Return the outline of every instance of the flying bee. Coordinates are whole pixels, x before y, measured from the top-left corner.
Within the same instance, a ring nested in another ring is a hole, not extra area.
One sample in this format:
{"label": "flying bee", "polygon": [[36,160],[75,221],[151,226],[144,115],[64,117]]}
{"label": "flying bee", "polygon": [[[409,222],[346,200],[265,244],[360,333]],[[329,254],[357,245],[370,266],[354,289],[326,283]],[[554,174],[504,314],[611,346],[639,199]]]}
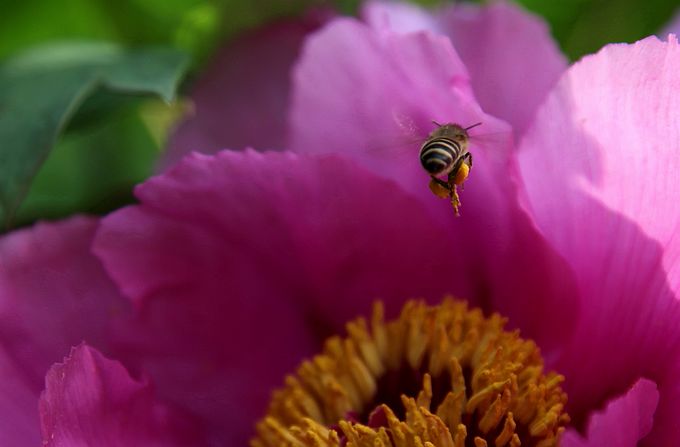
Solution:
{"label": "flying bee", "polygon": [[472,154],[468,152],[469,140],[468,131],[482,123],[478,123],[464,128],[457,124],[451,123],[441,124],[434,122],[437,127],[428,137],[421,147],[419,156],[421,164],[425,170],[431,177],[429,186],[431,191],[440,198],[449,198],[455,213],[458,217],[461,204],[457,189],[467,178],[472,167]]}

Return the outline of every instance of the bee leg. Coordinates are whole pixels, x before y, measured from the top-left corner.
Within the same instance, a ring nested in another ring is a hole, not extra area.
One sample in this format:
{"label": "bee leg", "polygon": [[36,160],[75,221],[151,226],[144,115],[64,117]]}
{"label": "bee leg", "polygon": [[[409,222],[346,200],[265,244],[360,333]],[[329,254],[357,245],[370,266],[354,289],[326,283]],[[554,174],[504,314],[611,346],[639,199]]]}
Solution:
{"label": "bee leg", "polygon": [[[472,154],[468,152],[465,156],[464,158],[464,162],[468,164],[470,170],[471,168],[472,170],[473,163],[472,158]],[[462,190],[464,191],[464,181],[461,185]]]}
{"label": "bee leg", "polygon": [[453,181],[453,179],[450,175],[448,181],[444,181],[433,176],[431,178],[429,185],[431,191],[437,196],[441,198],[449,198],[450,200],[456,216],[459,216],[459,208],[461,204],[459,196],[457,192],[457,185]]}
{"label": "bee leg", "polygon": [[451,189],[450,192],[451,203],[454,210],[454,212],[456,216],[460,216],[459,209],[461,205],[460,198],[457,192],[457,185],[453,184]]}
{"label": "bee leg", "polygon": [[429,185],[430,190],[438,197],[442,198],[446,198],[450,197],[451,189],[448,183],[433,176],[431,178]]}
{"label": "bee leg", "polygon": [[459,216],[459,208],[461,204],[460,198],[457,191],[457,186],[455,182],[455,176],[452,171],[448,177],[447,188],[449,192],[449,195],[451,202],[453,208],[456,216]]}

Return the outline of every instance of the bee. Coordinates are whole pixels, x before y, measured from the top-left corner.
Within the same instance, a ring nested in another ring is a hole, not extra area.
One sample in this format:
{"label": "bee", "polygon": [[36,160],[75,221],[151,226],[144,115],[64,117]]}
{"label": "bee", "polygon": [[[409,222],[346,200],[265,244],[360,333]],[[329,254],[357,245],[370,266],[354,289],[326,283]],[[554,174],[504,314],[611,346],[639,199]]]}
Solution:
{"label": "bee", "polygon": [[430,176],[430,190],[437,196],[441,198],[449,198],[456,216],[459,216],[460,198],[457,191],[457,187],[462,185],[468,176],[473,164],[472,155],[468,150],[469,140],[468,130],[482,124],[478,123],[464,128],[457,124],[452,123],[440,124],[433,121],[437,128],[428,137],[421,147],[419,155],[421,165]]}

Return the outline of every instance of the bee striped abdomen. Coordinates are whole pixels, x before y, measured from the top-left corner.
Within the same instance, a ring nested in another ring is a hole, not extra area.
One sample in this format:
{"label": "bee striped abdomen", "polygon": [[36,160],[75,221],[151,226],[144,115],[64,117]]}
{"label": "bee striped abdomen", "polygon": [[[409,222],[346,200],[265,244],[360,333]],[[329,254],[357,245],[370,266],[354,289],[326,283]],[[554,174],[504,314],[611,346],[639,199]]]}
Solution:
{"label": "bee striped abdomen", "polygon": [[461,153],[461,148],[459,143],[451,139],[439,137],[441,138],[432,138],[425,142],[420,151],[420,160],[423,167],[430,175],[437,175],[451,170],[455,162],[459,157]]}

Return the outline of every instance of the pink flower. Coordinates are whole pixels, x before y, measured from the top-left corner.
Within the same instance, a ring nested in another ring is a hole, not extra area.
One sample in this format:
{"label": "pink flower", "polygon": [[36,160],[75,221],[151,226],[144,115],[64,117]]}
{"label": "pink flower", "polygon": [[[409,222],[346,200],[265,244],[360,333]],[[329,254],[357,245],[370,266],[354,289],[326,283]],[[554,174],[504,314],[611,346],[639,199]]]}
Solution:
{"label": "pink flower", "polygon": [[[372,3],[365,8],[365,22],[338,18],[307,38],[294,68],[287,102],[289,124],[270,136],[291,152],[222,151],[214,155],[191,154],[173,168],[136,188],[139,204],[116,212],[100,221],[78,218],[16,232],[0,240],[0,365],[5,379],[0,389],[0,411],[9,424],[0,427],[0,445],[35,445],[41,437],[46,445],[241,445],[250,437],[272,391],[302,358],[318,351],[324,338],[340,331],[346,321],[368,310],[374,298],[381,298],[393,315],[407,298],[421,296],[434,303],[450,292],[488,311],[498,311],[539,344],[548,367],[564,374],[573,424],[561,446],[671,445],[680,435],[677,413],[680,408],[679,254],[680,212],[676,204],[680,189],[674,175],[680,168],[680,97],[680,48],[675,38],[609,46],[567,69],[543,26],[506,3],[482,9],[447,9],[435,18],[413,7]],[[431,194],[414,152],[397,150],[407,122],[426,133],[431,120],[482,125],[471,146],[475,164],[462,196],[462,217],[454,219],[451,207]]]}

